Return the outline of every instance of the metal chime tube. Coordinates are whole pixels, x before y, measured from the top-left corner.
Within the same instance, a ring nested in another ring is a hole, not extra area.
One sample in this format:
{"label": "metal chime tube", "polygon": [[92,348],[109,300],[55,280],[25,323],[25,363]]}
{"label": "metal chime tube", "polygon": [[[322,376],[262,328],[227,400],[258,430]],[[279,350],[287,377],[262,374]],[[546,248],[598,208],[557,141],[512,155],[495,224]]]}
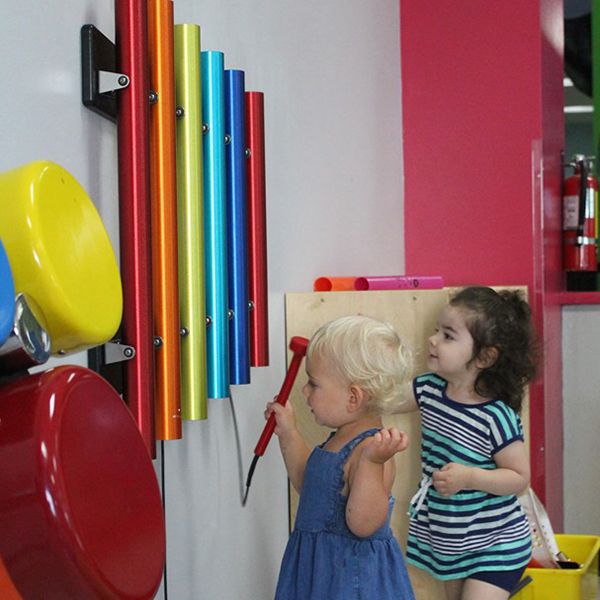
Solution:
{"label": "metal chime tube", "polygon": [[250,314],[250,346],[251,366],[267,366],[269,362],[268,331],[268,297],[267,274],[266,223],[265,158],[264,123],[264,94],[260,92],[245,92],[247,146],[250,153],[247,162],[248,229],[249,263],[249,297],[253,308]]}
{"label": "metal chime tube", "polygon": [[118,128],[120,242],[124,308],[122,326],[122,342],[135,348],[135,356],[126,362],[125,385],[124,395],[151,456],[155,456],[153,403],[154,357],[152,322],[150,224],[148,153],[149,87],[147,61],[147,21],[146,2],[139,0],[115,0],[115,25],[118,71],[127,74],[130,80],[129,86],[119,93]]}
{"label": "metal chime tube", "polygon": [[187,420],[207,419],[206,332],[203,203],[203,170],[200,27],[193,24],[177,24],[174,31],[176,98],[178,117],[176,126],[177,138],[177,173],[180,321],[182,330],[181,347],[181,397],[182,417]]}
{"label": "metal chime tube", "polygon": [[207,327],[207,362],[208,396],[212,398],[223,398],[229,395],[228,352],[228,304],[227,281],[225,148],[224,105],[224,57],[222,52],[214,51],[205,51],[201,53],[202,87],[202,104],[203,120],[206,130],[203,137],[204,143],[204,185],[206,310],[209,323]]}
{"label": "metal chime tube", "polygon": [[231,384],[250,384],[249,336],[248,291],[248,275],[246,173],[245,105],[244,90],[244,72],[239,70],[225,70],[225,117],[227,137],[226,151],[227,195],[227,241],[229,306],[232,312],[229,324],[229,371]]}
{"label": "metal chime tube", "polygon": [[151,81],[154,94],[154,102],[150,109],[150,168],[152,235],[152,277],[155,345],[155,438],[162,440],[182,438],[180,392],[180,338],[178,289],[177,202],[175,149],[175,93],[173,43],[173,0],[149,0],[148,5],[148,19]]}

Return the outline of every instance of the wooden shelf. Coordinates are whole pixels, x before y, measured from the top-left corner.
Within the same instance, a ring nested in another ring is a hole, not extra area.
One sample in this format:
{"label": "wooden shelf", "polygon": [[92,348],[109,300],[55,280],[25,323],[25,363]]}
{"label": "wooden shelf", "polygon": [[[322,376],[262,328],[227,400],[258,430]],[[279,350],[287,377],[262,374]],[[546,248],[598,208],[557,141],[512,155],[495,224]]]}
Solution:
{"label": "wooden shelf", "polygon": [[600,291],[566,291],[558,294],[558,304],[563,305],[587,305],[600,304]]}

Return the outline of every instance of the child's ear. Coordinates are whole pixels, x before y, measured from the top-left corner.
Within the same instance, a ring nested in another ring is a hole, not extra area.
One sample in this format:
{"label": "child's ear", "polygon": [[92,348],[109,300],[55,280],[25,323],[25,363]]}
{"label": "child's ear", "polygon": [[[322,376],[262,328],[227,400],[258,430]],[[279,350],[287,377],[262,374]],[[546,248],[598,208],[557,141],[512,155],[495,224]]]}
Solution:
{"label": "child's ear", "polygon": [[348,408],[349,412],[355,412],[363,408],[368,400],[368,394],[359,386],[355,384],[351,384],[349,387],[349,399]]}
{"label": "child's ear", "polygon": [[498,348],[491,346],[490,347],[486,347],[481,350],[477,358],[475,363],[478,368],[483,369],[491,367],[496,361],[498,357]]}

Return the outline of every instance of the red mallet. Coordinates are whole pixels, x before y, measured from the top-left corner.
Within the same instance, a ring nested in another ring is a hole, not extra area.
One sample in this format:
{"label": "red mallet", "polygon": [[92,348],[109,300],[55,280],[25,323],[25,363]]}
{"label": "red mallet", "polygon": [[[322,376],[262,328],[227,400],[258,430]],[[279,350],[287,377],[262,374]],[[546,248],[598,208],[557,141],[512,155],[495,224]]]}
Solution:
{"label": "red mallet", "polygon": [[[287,401],[300,367],[302,360],[306,353],[309,341],[307,338],[295,336],[290,339],[289,349],[292,351],[293,355],[280,391],[277,397],[276,402],[284,406]],[[263,455],[274,431],[276,423],[274,412],[269,417],[265,425],[254,451],[254,457],[251,464],[246,482],[246,491],[241,505],[245,505],[253,473],[259,457]]]}

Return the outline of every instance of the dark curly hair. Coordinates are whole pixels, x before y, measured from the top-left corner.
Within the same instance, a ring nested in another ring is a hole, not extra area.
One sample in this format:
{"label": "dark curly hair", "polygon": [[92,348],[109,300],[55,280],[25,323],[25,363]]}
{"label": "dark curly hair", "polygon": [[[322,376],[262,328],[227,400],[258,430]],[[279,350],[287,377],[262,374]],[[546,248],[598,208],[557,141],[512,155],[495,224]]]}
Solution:
{"label": "dark curly hair", "polygon": [[506,290],[496,291],[488,287],[480,286],[471,286],[463,289],[451,298],[449,305],[466,310],[466,325],[473,339],[473,361],[488,349],[496,348],[497,356],[493,363],[479,372],[475,382],[475,392],[484,397],[499,398],[516,411],[520,412],[525,386],[536,376],[538,356],[538,348],[529,305],[518,291]]}

